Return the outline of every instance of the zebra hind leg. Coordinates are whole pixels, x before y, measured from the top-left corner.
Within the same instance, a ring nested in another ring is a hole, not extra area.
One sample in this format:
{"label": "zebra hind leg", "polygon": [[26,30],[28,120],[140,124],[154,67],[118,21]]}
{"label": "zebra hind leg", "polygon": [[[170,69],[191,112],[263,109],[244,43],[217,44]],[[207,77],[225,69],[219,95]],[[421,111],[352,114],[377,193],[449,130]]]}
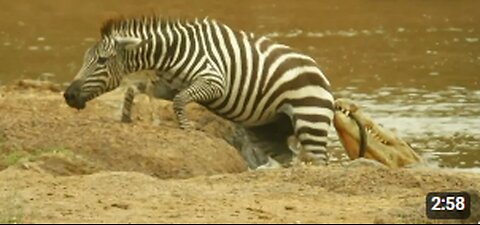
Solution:
{"label": "zebra hind leg", "polygon": [[312,150],[312,144],[302,144],[301,140],[294,136],[290,136],[287,141],[289,147],[295,155],[292,161],[292,165],[307,165],[324,166],[328,165],[329,159],[327,151],[325,146],[316,146]]}
{"label": "zebra hind leg", "polygon": [[293,160],[293,164],[300,163],[310,165],[328,165],[329,159],[327,149],[326,150],[328,130],[330,122],[328,121],[324,122],[317,120],[307,120],[307,118],[297,118],[294,123],[295,129],[295,135],[289,138],[288,141],[289,148],[296,154],[296,158]]}

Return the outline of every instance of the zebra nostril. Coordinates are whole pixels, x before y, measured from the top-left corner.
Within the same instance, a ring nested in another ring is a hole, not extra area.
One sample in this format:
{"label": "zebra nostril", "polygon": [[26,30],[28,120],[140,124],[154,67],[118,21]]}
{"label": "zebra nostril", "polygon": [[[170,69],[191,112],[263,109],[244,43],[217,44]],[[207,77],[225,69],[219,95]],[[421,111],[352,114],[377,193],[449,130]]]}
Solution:
{"label": "zebra nostril", "polygon": [[73,98],[73,94],[66,92],[65,91],[64,95],[63,95],[66,100],[71,100]]}
{"label": "zebra nostril", "polygon": [[67,90],[64,94],[65,95],[63,95],[66,101],[68,102],[75,101],[77,96],[75,93],[76,92],[70,91]]}
{"label": "zebra nostril", "polygon": [[64,96],[65,100],[71,100],[69,101],[75,100],[76,97],[77,99],[79,92],[80,94],[80,90],[82,83],[82,82],[78,80],[74,81],[73,81],[70,86],[66,89],[63,96]]}
{"label": "zebra nostril", "polygon": [[86,104],[85,104],[87,99],[81,95],[83,94],[81,88],[83,84],[83,81],[77,80],[73,82],[72,82],[70,86],[66,89],[63,95],[67,104],[71,107],[78,109],[82,109],[85,108]]}

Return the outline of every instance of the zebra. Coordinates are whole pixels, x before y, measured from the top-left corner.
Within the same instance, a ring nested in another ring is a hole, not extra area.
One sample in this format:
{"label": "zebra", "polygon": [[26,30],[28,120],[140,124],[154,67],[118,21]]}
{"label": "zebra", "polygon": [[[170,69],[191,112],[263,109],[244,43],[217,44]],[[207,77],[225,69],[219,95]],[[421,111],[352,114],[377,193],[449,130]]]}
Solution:
{"label": "zebra", "polygon": [[[250,129],[256,134],[264,134],[262,138],[284,141],[293,134],[300,143],[302,154],[302,162],[315,165],[328,165],[327,138],[334,112],[334,98],[331,91],[330,83],[313,58],[291,47],[276,42],[270,38],[239,30],[235,30],[225,24],[209,18],[189,20],[183,19],[167,19],[155,16],[120,18],[107,20],[100,29],[101,39],[86,51],[82,67],[64,93],[65,102],[71,107],[78,109],[84,109],[87,102],[102,94],[113,90],[118,87],[123,77],[134,72],[145,70],[154,70],[159,79],[177,93],[173,98],[173,107],[180,129],[194,129],[186,116],[185,105],[191,102],[197,102],[221,117]],[[269,134],[265,134],[266,127]]]}

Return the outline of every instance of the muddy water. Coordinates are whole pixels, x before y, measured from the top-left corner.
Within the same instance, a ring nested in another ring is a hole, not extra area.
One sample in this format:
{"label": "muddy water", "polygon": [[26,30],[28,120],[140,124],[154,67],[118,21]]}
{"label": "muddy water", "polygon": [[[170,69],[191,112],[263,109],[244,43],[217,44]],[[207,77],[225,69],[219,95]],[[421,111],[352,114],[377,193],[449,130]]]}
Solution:
{"label": "muddy water", "polygon": [[[207,16],[218,19],[234,27],[266,35],[306,52],[317,60],[330,80],[337,96],[351,98],[364,107],[376,121],[396,131],[401,137],[408,141],[425,156],[432,158],[442,166],[455,167],[480,167],[480,16],[478,12],[480,1],[443,1],[328,1],[306,0],[299,1],[271,0],[260,1],[248,0],[239,3],[227,1],[177,1],[132,0],[122,1],[106,0],[100,1],[86,0],[80,1],[66,0],[32,1],[28,0],[2,1],[0,5],[0,84],[8,83],[19,78],[46,78],[59,82],[69,81],[80,67],[84,50],[98,37],[98,29],[104,19],[120,14],[130,15],[155,13],[167,16],[198,17]],[[337,141],[333,142],[335,158],[342,160],[346,158]]]}

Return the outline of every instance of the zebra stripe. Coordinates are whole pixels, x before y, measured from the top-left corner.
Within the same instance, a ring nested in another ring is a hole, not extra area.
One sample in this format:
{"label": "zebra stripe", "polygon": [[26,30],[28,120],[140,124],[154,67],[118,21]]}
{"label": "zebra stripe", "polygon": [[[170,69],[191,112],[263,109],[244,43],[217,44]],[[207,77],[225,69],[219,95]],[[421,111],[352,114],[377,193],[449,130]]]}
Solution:
{"label": "zebra stripe", "polygon": [[[101,29],[102,39],[86,53],[84,66],[74,82],[84,88],[69,88],[65,95],[68,104],[75,108],[79,100],[75,96],[97,96],[102,93],[73,93],[73,90],[105,92],[116,86],[124,75],[143,70],[156,70],[159,79],[178,93],[173,99],[175,112],[181,127],[186,128],[188,123],[185,113],[185,104],[194,101],[202,104],[220,116],[248,127],[260,126],[276,121],[280,114],[286,114],[290,119],[294,129],[294,133],[306,153],[311,155],[312,161],[326,161],[326,138],[333,115],[333,97],[330,90],[330,83],[320,69],[314,59],[285,45],[276,43],[268,38],[232,29],[226,25],[210,19],[189,21],[173,20],[166,20],[154,17],[119,19],[107,21]],[[100,64],[99,57],[109,57],[107,64]]]}

